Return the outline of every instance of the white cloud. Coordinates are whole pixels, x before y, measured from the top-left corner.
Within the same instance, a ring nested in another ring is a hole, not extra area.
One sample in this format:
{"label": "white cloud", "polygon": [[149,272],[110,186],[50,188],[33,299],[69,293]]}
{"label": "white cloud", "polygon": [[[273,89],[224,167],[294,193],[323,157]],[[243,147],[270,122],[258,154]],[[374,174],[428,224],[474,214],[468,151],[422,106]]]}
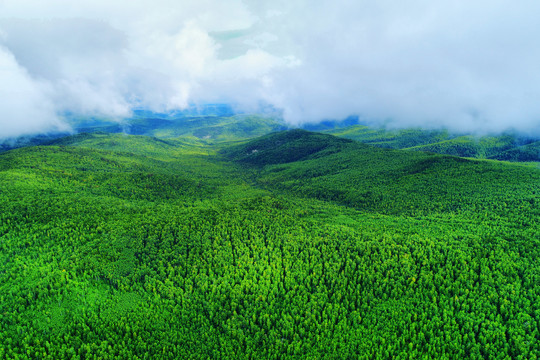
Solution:
{"label": "white cloud", "polygon": [[69,127],[62,123],[56,118],[53,105],[50,102],[45,86],[33,80],[24,69],[19,66],[12,54],[4,48],[0,47],[0,90],[0,138],[5,138],[23,135],[30,135],[53,130],[68,131]]}
{"label": "white cloud", "polygon": [[54,115],[67,111],[115,117],[127,116],[133,107],[145,107],[157,110],[181,108],[193,102],[229,101],[252,108],[263,101],[284,109],[286,121],[297,124],[357,114],[367,119],[393,122],[398,125],[445,126],[464,131],[501,131],[513,128],[526,132],[540,132],[540,49],[536,36],[540,31],[540,23],[537,19],[540,3],[533,1],[483,0],[472,2],[460,0],[445,3],[422,0],[403,2],[392,0],[285,1],[147,0],[118,1],[92,0],[70,1],[4,0],[0,5],[0,47],[5,70],[1,72],[0,87],[6,92],[11,100],[0,100],[0,112],[17,116],[20,125],[12,129],[5,125],[0,130],[0,137],[25,133],[22,128],[53,129],[59,124]]}
{"label": "white cloud", "polygon": [[325,2],[306,6],[303,17],[295,16],[296,22],[292,24],[290,13],[281,20],[285,22],[283,36],[289,35],[289,43],[302,63],[302,67],[277,72],[270,100],[285,109],[285,113],[292,122],[315,122],[323,118],[338,118],[357,113],[367,119],[392,120],[400,125],[445,126],[464,131],[499,131],[514,128],[524,131],[540,131],[540,108],[534,101],[540,94],[539,78],[540,70],[535,64],[540,60],[539,46],[535,34],[540,32],[540,23],[534,15],[540,6],[533,2],[510,3],[506,1],[489,2],[471,2],[460,1],[443,4],[423,1],[400,3],[392,1],[372,2],[362,1],[353,3],[345,1],[338,6]]}

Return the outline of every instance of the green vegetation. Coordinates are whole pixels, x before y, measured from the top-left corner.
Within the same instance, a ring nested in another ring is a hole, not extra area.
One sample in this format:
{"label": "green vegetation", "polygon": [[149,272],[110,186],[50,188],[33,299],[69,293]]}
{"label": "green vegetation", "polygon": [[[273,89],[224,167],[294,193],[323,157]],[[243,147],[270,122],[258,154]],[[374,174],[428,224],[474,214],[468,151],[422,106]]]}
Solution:
{"label": "green vegetation", "polygon": [[477,138],[470,136],[462,136],[453,139],[441,141],[433,144],[411,147],[410,150],[427,151],[457,156],[480,158],[497,158],[501,153],[513,148],[516,140],[513,136],[485,137]]}
{"label": "green vegetation", "polygon": [[243,143],[212,145],[194,136],[167,138],[101,133],[81,134],[54,141],[51,145],[16,149],[0,155],[0,359],[406,359],[537,359],[540,355],[540,169],[490,161],[479,161],[427,153],[383,149],[323,134],[297,130],[272,134]]}
{"label": "green vegetation", "polygon": [[433,130],[411,129],[391,130],[371,128],[366,126],[356,125],[349,127],[329,130],[327,133],[351,139],[375,146],[386,148],[433,152],[441,154],[484,159],[483,158],[511,161],[534,162],[540,162],[540,146],[538,141],[531,144],[524,143],[528,140],[515,135],[483,136],[461,136],[452,134],[445,130]]}
{"label": "green vegetation", "polygon": [[[176,114],[162,115],[139,111],[131,118],[120,121],[103,118],[70,118],[69,123],[73,125],[74,132],[81,136],[87,136],[86,133],[119,133],[155,137],[166,140],[179,140],[190,143],[194,142],[208,144],[224,143],[255,138],[272,132],[286,129],[283,122],[276,116],[251,114],[221,115],[213,114],[221,112],[210,107],[201,111],[209,115],[193,115],[194,111],[189,111],[185,114]],[[71,134],[64,132],[31,136],[26,136],[10,139],[0,139],[0,152],[22,147],[55,144],[59,141],[64,141],[63,137]],[[68,140],[75,143],[78,138]]]}
{"label": "green vegetation", "polygon": [[347,138],[372,145],[386,148],[401,149],[430,144],[449,139],[450,137],[448,131],[412,129],[391,130],[381,129],[360,125],[354,125],[349,127],[334,129],[326,132],[333,135]]}
{"label": "green vegetation", "polygon": [[272,164],[287,163],[308,159],[313,155],[320,152],[326,155],[341,151],[348,145],[352,145],[353,141],[339,138],[324,134],[313,133],[303,130],[296,129],[275,134],[271,134],[249,142],[245,145],[227,148],[222,152],[232,159],[238,162],[261,166]]}
{"label": "green vegetation", "polygon": [[511,161],[528,162],[539,161],[540,157],[540,140],[532,143],[521,146],[517,148],[513,148],[508,150],[499,155],[497,159]]}
{"label": "green vegetation", "polygon": [[[176,114],[157,114],[146,111],[136,111],[133,117],[119,122],[103,118],[69,118],[76,132],[80,134],[91,133],[119,133],[148,136],[174,142],[204,145],[229,144],[239,141],[251,139],[287,129],[279,114],[260,115],[256,114],[233,114],[230,108],[212,105],[199,111],[195,108]],[[349,125],[355,121],[347,119],[341,122],[324,122],[318,125],[306,125],[307,128],[313,128],[338,137],[347,138],[378,147],[428,152],[481,159],[493,159],[514,162],[540,162],[540,143],[537,138],[525,137],[514,134],[505,134],[497,136],[478,136],[453,134],[446,130],[425,130],[417,128],[401,129],[393,129],[377,128],[360,125]],[[0,152],[27,146],[59,144],[55,141],[67,135],[67,133],[20,137],[0,142]]]}
{"label": "green vegetation", "polygon": [[257,115],[235,115],[231,116],[196,116],[192,117],[182,116],[175,118],[138,118],[132,119],[124,124],[114,124],[102,127],[91,127],[80,130],[90,132],[100,131],[111,133],[117,133],[124,132],[129,134],[138,135],[154,136],[165,139],[169,139],[181,137],[191,137],[197,139],[203,140],[208,143],[235,141],[252,138],[264,135],[274,131],[283,130],[284,126],[281,122],[272,117],[268,117]]}

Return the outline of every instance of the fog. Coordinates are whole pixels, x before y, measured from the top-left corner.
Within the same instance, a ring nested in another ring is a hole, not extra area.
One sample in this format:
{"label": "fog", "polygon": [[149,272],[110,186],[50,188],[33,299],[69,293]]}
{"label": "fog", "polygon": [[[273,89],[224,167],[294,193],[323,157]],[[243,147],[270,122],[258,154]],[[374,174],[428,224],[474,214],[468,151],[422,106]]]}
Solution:
{"label": "fog", "polygon": [[3,0],[0,4],[0,138],[70,129],[71,123],[63,114],[121,119],[129,116],[135,107],[161,111],[183,109],[191,104],[226,103],[252,111],[269,104],[282,111],[285,121],[294,126],[355,115],[366,121],[400,127],[417,126],[486,133],[515,130],[528,134],[540,134],[540,39],[539,3],[534,1],[454,1],[445,3],[413,0],[406,3],[395,1],[250,1],[181,0],[127,1]]}

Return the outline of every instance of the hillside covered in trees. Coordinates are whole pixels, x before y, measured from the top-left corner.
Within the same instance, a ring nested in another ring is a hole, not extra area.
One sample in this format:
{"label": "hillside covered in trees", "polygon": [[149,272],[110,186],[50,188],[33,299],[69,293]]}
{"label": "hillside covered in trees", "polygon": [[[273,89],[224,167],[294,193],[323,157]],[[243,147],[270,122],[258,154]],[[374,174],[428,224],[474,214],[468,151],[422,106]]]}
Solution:
{"label": "hillside covered in trees", "polygon": [[490,159],[519,162],[540,162],[540,140],[539,136],[512,133],[487,135],[463,134],[452,133],[447,130],[428,130],[416,128],[402,129],[391,129],[371,127],[362,125],[352,125],[350,126],[327,129],[327,133],[351,139],[379,147],[387,148],[429,152],[456,156],[486,159]]}
{"label": "hillside covered in trees", "polygon": [[[131,118],[123,119],[92,118],[84,117],[69,119],[73,126],[72,133],[66,132],[27,136],[11,139],[0,139],[0,152],[27,146],[50,145],[69,135],[100,132],[150,136],[165,140],[179,140],[214,145],[252,139],[289,128],[280,115],[271,112],[264,114],[234,113],[229,107],[216,105],[201,108],[163,114],[142,111],[136,111]],[[327,121],[317,124],[304,124],[303,129],[321,132],[371,145],[376,147],[436,153],[455,156],[516,162],[525,162],[540,163],[540,136],[532,134],[505,133],[487,135],[454,133],[444,129],[430,130],[415,128],[394,129],[381,126],[369,126],[358,124],[358,118],[353,117],[340,121]]]}
{"label": "hillside covered in trees", "polygon": [[189,133],[148,136],[102,132],[84,133],[50,141],[45,145],[13,149],[0,155],[0,359],[519,359],[537,359],[540,354],[540,171],[538,167],[412,151],[385,149],[330,135],[301,130],[283,131],[248,140],[255,132],[240,141],[224,135],[219,143],[193,131]]}

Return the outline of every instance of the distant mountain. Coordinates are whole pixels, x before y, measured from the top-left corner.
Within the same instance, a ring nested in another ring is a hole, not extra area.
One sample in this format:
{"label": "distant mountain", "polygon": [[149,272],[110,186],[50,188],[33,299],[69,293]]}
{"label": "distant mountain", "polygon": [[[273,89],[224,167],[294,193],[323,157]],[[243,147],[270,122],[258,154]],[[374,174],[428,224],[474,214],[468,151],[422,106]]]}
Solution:
{"label": "distant mountain", "polygon": [[327,130],[325,132],[338,136],[351,139],[375,146],[396,149],[403,149],[417,151],[425,151],[457,156],[466,157],[512,161],[523,161],[540,162],[540,152],[536,151],[538,139],[514,134],[504,134],[496,136],[478,136],[453,134],[445,130],[400,129],[390,130],[382,128],[375,128],[359,125],[355,125],[347,127]]}
{"label": "distant mountain", "polygon": [[[199,141],[210,143],[226,143],[251,139],[268,134],[289,129],[278,113],[269,111],[268,115],[246,114],[232,114],[233,110],[230,106],[215,104],[198,108],[194,107],[181,111],[162,113],[155,113],[145,110],[136,110],[132,118],[118,121],[102,118],[71,118],[76,133],[120,133],[132,135],[143,135],[167,140],[183,138],[187,142]],[[325,121],[318,124],[308,124],[303,126],[304,130],[319,131],[340,137],[354,140],[377,147],[429,152],[464,157],[521,162],[540,162],[539,139],[515,134],[503,134],[495,136],[478,136],[451,133],[446,130],[427,130],[415,128],[405,129],[393,129],[379,128],[361,125],[357,117],[351,117],[341,121]],[[46,144],[55,139],[68,135],[67,133],[61,133],[6,140],[0,144],[0,152],[19,147]]]}
{"label": "distant mountain", "polygon": [[240,113],[228,104],[221,104],[211,104],[191,105],[184,109],[165,112],[162,113],[144,109],[137,109],[133,111],[135,118],[150,118],[173,119],[181,117],[199,117],[210,116],[227,117],[239,114]]}
{"label": "distant mountain", "polygon": [[[75,133],[122,133],[132,135],[142,135],[166,139],[185,138],[191,138],[211,143],[244,140],[264,135],[272,132],[287,129],[286,125],[277,117],[247,114],[239,114],[228,116],[209,115],[199,116],[189,116],[177,113],[157,114],[139,110],[134,118],[117,121],[111,121],[110,119],[80,118],[74,120]],[[67,132],[55,134],[22,137],[15,139],[9,139],[0,143],[0,152],[20,147],[47,144],[54,140],[69,135]],[[204,113],[213,113],[207,107]],[[216,113],[224,113],[224,111],[216,111]]]}
{"label": "distant mountain", "polygon": [[53,141],[51,140],[62,138],[71,134],[64,132],[60,132],[58,133],[43,134],[32,136],[23,136],[15,138],[6,139],[2,141],[0,139],[0,152],[2,152],[17,148],[25,147],[30,146],[35,146],[47,143]]}
{"label": "distant mountain", "polygon": [[387,130],[383,128],[377,128],[361,125],[352,125],[354,126],[343,127],[327,130],[325,132],[333,135],[351,139],[376,146],[397,149],[401,149],[430,144],[436,142],[449,139],[450,137],[448,131],[442,130],[403,129],[395,130]]}
{"label": "distant mountain", "polygon": [[509,149],[498,154],[496,158],[499,160],[526,162],[534,161],[535,162],[540,161],[540,141],[536,141],[531,143],[512,148]]}
{"label": "distant mountain", "polygon": [[83,132],[102,131],[115,133],[120,132],[133,135],[141,135],[154,136],[167,139],[181,137],[190,136],[211,142],[219,142],[246,139],[252,138],[285,128],[284,124],[275,118],[256,115],[236,115],[232,116],[207,116],[187,117],[167,118],[167,119],[152,117],[135,118],[120,124],[116,124],[106,127],[80,128],[79,131]]}

